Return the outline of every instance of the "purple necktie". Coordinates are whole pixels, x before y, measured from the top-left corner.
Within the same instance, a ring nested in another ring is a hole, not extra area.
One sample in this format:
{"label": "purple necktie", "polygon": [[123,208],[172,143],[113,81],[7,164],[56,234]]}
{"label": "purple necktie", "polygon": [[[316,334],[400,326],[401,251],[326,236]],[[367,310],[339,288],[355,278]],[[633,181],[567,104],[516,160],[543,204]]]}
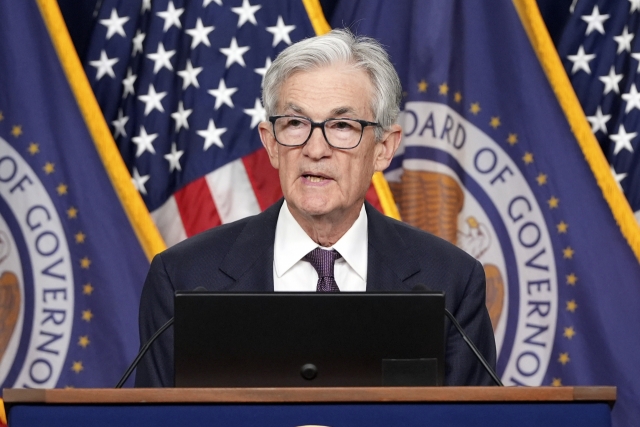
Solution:
{"label": "purple necktie", "polygon": [[310,262],[318,274],[319,279],[317,285],[317,292],[339,292],[340,290],[337,285],[334,276],[334,263],[336,259],[341,258],[341,256],[336,250],[325,250],[318,247],[307,254],[304,258],[305,260]]}

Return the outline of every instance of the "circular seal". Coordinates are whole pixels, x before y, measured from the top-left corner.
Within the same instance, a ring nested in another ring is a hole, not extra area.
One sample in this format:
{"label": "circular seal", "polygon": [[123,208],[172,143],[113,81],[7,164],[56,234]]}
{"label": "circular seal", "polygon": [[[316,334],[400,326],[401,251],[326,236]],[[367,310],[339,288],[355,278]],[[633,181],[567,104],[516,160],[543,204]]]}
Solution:
{"label": "circular seal", "polygon": [[54,388],[64,366],[70,339],[73,322],[74,292],[71,258],[62,222],[45,187],[31,167],[8,142],[0,137],[0,228],[0,381],[4,387]]}
{"label": "circular seal", "polygon": [[523,172],[499,144],[447,105],[430,102],[407,102],[401,117],[404,133],[403,144],[398,154],[402,159],[402,167],[385,172],[392,187],[402,184],[402,192],[398,200],[403,220],[448,240],[468,252],[483,264],[487,280],[487,306],[494,330],[498,352],[498,371],[506,385],[541,385],[550,360],[557,321],[558,299],[557,275],[552,243],[543,213]]}

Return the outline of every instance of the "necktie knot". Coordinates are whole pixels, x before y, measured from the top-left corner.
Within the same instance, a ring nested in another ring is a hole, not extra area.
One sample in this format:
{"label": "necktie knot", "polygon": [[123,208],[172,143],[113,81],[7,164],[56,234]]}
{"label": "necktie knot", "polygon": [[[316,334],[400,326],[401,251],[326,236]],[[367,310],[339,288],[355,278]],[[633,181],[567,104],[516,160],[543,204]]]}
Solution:
{"label": "necktie knot", "polygon": [[334,266],[335,260],[341,258],[341,256],[336,250],[325,250],[318,247],[307,254],[304,258],[306,261],[310,262],[318,274],[319,280],[318,279],[317,291],[322,292],[334,292],[339,290],[334,277]]}

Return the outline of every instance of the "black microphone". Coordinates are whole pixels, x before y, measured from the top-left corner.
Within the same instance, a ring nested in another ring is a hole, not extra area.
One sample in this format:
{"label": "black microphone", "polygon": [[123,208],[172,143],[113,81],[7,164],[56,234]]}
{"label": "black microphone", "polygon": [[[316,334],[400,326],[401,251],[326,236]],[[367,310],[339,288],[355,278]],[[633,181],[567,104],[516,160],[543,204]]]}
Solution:
{"label": "black microphone", "polygon": [[[122,387],[139,363],[142,358],[146,353],[155,340],[167,329],[174,323],[174,317],[171,317],[167,322],[156,331],[140,350],[137,356],[129,366],[115,387],[117,389]],[[201,286],[194,289],[194,291],[205,291],[207,289]]]}
{"label": "black microphone", "polygon": [[[488,363],[484,357],[471,340],[458,322],[452,314],[445,308],[445,314],[450,320],[461,335],[463,339],[475,356],[480,362],[496,384],[496,385],[500,386],[504,386],[500,379],[495,372]],[[413,287],[413,291],[433,291],[424,285],[417,285]]]}

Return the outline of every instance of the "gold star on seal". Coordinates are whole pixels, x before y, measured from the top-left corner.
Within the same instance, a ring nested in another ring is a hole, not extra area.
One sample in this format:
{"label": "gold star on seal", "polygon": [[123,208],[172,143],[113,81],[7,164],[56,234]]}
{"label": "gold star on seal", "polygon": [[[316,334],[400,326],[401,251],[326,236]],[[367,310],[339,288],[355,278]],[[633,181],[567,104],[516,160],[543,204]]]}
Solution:
{"label": "gold star on seal", "polygon": [[4,120],[4,116],[2,111],[0,111],[0,121],[3,121]]}
{"label": "gold star on seal", "polygon": [[60,183],[57,187],[56,189],[59,195],[66,195],[68,191],[68,187],[66,184]]}
{"label": "gold star on seal", "polygon": [[557,229],[558,233],[562,233],[563,234],[567,232],[568,228],[568,224],[563,221],[562,221],[558,224],[557,225]]}
{"label": "gold star on seal", "polygon": [[462,100],[462,96],[460,92],[456,92],[454,95],[454,100],[456,103],[460,103]]}
{"label": "gold star on seal", "polygon": [[564,352],[566,353],[560,353],[558,360],[562,365],[566,365],[570,360],[568,352]]}
{"label": "gold star on seal", "polygon": [[577,308],[578,307],[576,302],[574,301],[576,300],[569,300],[571,301],[567,301],[566,307],[567,311],[569,311],[573,313]]}
{"label": "gold star on seal", "polygon": [[552,209],[557,208],[559,205],[559,199],[554,196],[552,196],[548,201],[549,207]]}
{"label": "gold star on seal", "polygon": [[34,142],[29,143],[28,152],[32,155],[39,153],[39,144],[38,144]]}
{"label": "gold star on seal", "polygon": [[561,387],[562,385],[561,379],[559,378],[553,378],[551,386],[552,385],[554,387]]}
{"label": "gold star on seal", "polygon": [[86,236],[83,232],[79,231],[81,232],[76,233],[74,237],[75,237],[75,239],[76,243],[81,244],[85,242]]}
{"label": "gold star on seal", "polygon": [[75,207],[70,207],[67,211],[68,218],[72,219],[77,217],[78,211]]}
{"label": "gold star on seal", "polygon": [[423,93],[427,91],[428,87],[428,83],[423,79],[418,84],[418,90]]}
{"label": "gold star on seal", "polygon": [[[573,273],[570,274],[566,276],[566,280],[567,284],[571,285],[575,285],[578,279],[576,275]],[[568,249],[570,249],[569,247]]]}
{"label": "gold star on seal", "polygon": [[477,115],[481,110],[481,108],[479,102],[475,102],[470,104],[470,110],[469,110],[472,114]]}
{"label": "gold star on seal", "polygon": [[497,129],[501,124],[500,118],[497,116],[491,118],[490,123],[489,123],[492,128]]}
{"label": "gold star on seal", "polygon": [[547,175],[543,173],[540,173],[536,178],[536,180],[540,186],[546,184],[547,182]]}
{"label": "gold star on seal", "polygon": [[572,259],[573,256],[575,252],[569,245],[568,247],[563,250],[563,257],[566,259]]}
{"label": "gold star on seal", "polygon": [[439,85],[439,94],[442,95],[447,95],[449,90],[449,88],[446,82]]}
{"label": "gold star on seal", "polygon": [[82,313],[82,319],[85,321],[90,322],[93,317],[91,310],[83,310]]}
{"label": "gold star on seal", "polygon": [[48,175],[54,172],[55,170],[55,164],[51,162],[46,162],[44,167],[43,168],[44,172]]}
{"label": "gold star on seal", "polygon": [[565,327],[563,336],[569,339],[573,339],[572,338],[576,333],[573,327],[571,326],[569,327]]}
{"label": "gold star on seal", "polygon": [[77,374],[81,372],[84,369],[81,361],[74,361],[71,370],[72,370]]}
{"label": "gold star on seal", "polygon": [[534,159],[533,158],[533,154],[529,152],[526,152],[522,158],[525,164],[529,164],[533,163]]}
{"label": "gold star on seal", "polygon": [[91,260],[89,258],[85,256],[80,261],[81,268],[86,269],[88,269],[91,264]]}
{"label": "gold star on seal", "polygon": [[518,142],[518,139],[517,134],[513,133],[510,133],[507,139],[507,141],[509,144],[513,146],[514,145]]}
{"label": "gold star on seal", "polygon": [[83,285],[83,294],[87,295],[91,295],[94,289],[92,285],[90,283],[86,283],[88,284]]}
{"label": "gold star on seal", "polygon": [[16,125],[12,127],[12,129],[11,134],[15,137],[17,138],[18,137],[23,133],[21,125]]}
{"label": "gold star on seal", "polygon": [[88,336],[84,335],[86,336],[80,336],[79,338],[78,345],[82,347],[82,348],[86,348],[90,343]]}

